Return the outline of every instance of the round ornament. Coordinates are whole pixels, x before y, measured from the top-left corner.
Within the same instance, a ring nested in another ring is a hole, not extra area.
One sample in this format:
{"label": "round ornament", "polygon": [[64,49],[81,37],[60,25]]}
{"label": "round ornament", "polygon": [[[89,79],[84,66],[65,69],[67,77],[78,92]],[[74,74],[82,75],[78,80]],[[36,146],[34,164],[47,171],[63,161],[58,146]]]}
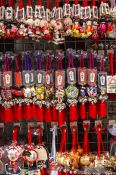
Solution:
{"label": "round ornament", "polygon": [[30,163],[33,163],[37,161],[38,159],[38,154],[36,150],[32,148],[29,148],[24,151],[24,156],[23,154],[24,160],[25,160]]}
{"label": "round ornament", "polygon": [[73,86],[69,86],[66,88],[66,92],[67,98],[72,98],[70,99],[74,98],[77,98],[79,93],[79,89],[78,91],[77,87]]}
{"label": "round ornament", "polygon": [[97,96],[97,88],[95,87],[91,87],[93,86],[87,88],[87,92],[89,96],[89,97],[93,98]]}

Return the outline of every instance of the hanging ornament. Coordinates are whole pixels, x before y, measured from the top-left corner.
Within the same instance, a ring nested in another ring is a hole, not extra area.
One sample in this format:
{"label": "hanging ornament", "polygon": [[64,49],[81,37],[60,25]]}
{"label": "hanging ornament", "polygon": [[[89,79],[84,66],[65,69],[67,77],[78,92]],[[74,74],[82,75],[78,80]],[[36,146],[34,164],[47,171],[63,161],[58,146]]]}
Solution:
{"label": "hanging ornament", "polygon": [[87,92],[89,97],[88,98],[89,103],[88,106],[88,116],[93,119],[96,119],[97,115],[97,89],[96,85],[97,75],[97,71],[95,67],[94,69],[94,53],[92,52],[88,55],[90,55],[89,58],[89,65],[90,63],[89,67],[90,67],[88,70],[88,83],[89,87],[87,87]]}
{"label": "hanging ornament", "polygon": [[6,25],[4,23],[5,7],[4,6],[3,0],[0,0],[0,38],[3,37],[4,37]]}
{"label": "hanging ornament", "polygon": [[14,119],[15,121],[19,121],[23,119],[23,105],[22,107],[23,103],[23,94],[24,96],[23,91],[21,88],[22,84],[22,76],[20,67],[21,67],[20,61],[21,61],[18,55],[15,57],[15,68],[14,77],[15,89],[12,89],[13,100],[14,106],[13,104]]}
{"label": "hanging ornament", "polygon": [[1,92],[3,101],[2,103],[3,109],[4,122],[9,123],[7,122],[12,122],[13,120],[13,106],[12,95],[11,91],[12,83],[12,72],[10,70],[10,59],[7,57],[6,57],[2,60],[4,61],[3,66],[3,88]]}
{"label": "hanging ornament", "polygon": [[64,102],[65,92],[64,88],[65,84],[65,72],[61,69],[63,69],[62,66],[62,59],[63,55],[60,53],[59,52],[57,57],[58,61],[58,65],[57,70],[55,73],[55,87],[56,89],[55,96],[57,100],[56,108],[58,111],[58,122],[59,126],[61,126],[65,124],[65,107],[66,107]]}
{"label": "hanging ornament", "polygon": [[77,99],[79,92],[76,86],[75,87],[76,81],[76,69],[74,67],[74,53],[71,53],[74,51],[70,50],[67,50],[68,63],[67,74],[68,86],[65,91],[66,91],[67,101],[67,102],[69,106],[69,121],[72,122],[77,121],[78,119],[78,115],[77,104],[78,100]]}
{"label": "hanging ornament", "polygon": [[108,97],[106,93],[107,92],[106,85],[106,80],[107,74],[108,73],[104,72],[104,58],[102,55],[101,60],[101,62],[100,71],[98,75],[98,86],[100,90],[100,94],[98,98],[99,100],[99,107],[98,111],[100,111],[98,113],[101,118],[103,118],[107,116],[107,104],[106,99],[107,101]]}
{"label": "hanging ornament", "polygon": [[85,120],[86,118],[86,108],[87,96],[86,87],[83,86],[87,84],[87,70],[84,66],[84,60],[83,56],[84,58],[84,54],[82,51],[80,58],[80,67],[78,69],[78,84],[82,86],[83,87],[80,87],[79,99],[80,105],[79,107],[80,115],[79,115],[82,120]]}
{"label": "hanging ornament", "polygon": [[52,66],[52,60],[51,53],[47,53],[46,58],[46,70],[44,75],[45,89],[45,122],[49,122],[47,123],[51,122],[52,118],[52,104],[51,102],[53,98],[54,92],[53,76],[53,71],[51,70]]}

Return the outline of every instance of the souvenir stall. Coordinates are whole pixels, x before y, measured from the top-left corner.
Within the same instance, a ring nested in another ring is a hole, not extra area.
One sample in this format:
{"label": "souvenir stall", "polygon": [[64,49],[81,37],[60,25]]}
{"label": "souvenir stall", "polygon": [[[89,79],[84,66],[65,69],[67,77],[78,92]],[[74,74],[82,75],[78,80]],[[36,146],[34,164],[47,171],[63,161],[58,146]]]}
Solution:
{"label": "souvenir stall", "polygon": [[116,174],[116,1],[114,0],[25,0],[0,0],[0,132],[0,175],[81,175],[105,174],[112,175]]}

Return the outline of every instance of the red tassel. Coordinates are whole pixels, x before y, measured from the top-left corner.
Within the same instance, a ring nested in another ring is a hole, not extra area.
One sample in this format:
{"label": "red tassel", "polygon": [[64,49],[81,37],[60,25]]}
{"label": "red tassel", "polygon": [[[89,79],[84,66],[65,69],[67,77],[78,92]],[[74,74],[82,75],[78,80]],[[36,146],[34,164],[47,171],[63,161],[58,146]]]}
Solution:
{"label": "red tassel", "polygon": [[61,171],[58,171],[58,175],[63,175],[63,171],[59,170]]}
{"label": "red tassel", "polygon": [[0,109],[0,116],[1,118],[0,117],[1,121],[4,121],[4,108],[1,104]]}
{"label": "red tassel", "polygon": [[65,123],[65,113],[63,109],[62,111],[58,113],[58,123],[60,127],[64,125]]}
{"label": "red tassel", "polygon": [[36,105],[34,104],[32,104],[31,109],[32,107],[31,111],[32,109],[32,119],[36,119]]}
{"label": "red tassel", "polygon": [[57,122],[58,120],[58,112],[55,106],[53,106],[52,109],[52,121],[53,121]]}
{"label": "red tassel", "polygon": [[49,123],[50,121],[51,123],[51,117],[52,119],[51,114],[51,108],[50,107],[46,107],[45,112],[45,122]]}
{"label": "red tassel", "polygon": [[17,106],[16,103],[13,107],[14,119],[15,122],[17,119],[16,114],[17,116]]}
{"label": "red tassel", "polygon": [[81,103],[83,104],[80,104],[80,118],[83,120],[87,119],[86,118],[86,107],[85,103]]}
{"label": "red tassel", "polygon": [[73,122],[78,120],[77,109],[77,107],[75,106],[70,106],[69,110],[69,114],[70,122]]}
{"label": "red tassel", "polygon": [[63,173],[63,175],[69,175],[69,171],[65,171],[67,172]]}
{"label": "red tassel", "polygon": [[106,101],[100,101],[99,108],[99,115],[101,118],[105,118],[107,115],[107,105]]}
{"label": "red tassel", "polygon": [[36,118],[38,121],[39,122],[43,122],[44,120],[44,110],[42,106],[41,108],[38,104],[36,110]]}
{"label": "red tassel", "polygon": [[44,169],[40,169],[40,174],[43,175],[47,175],[46,170]]}
{"label": "red tassel", "polygon": [[16,119],[19,121],[23,119],[23,115],[22,106],[21,105],[17,105],[17,110]]}
{"label": "red tassel", "polygon": [[8,123],[13,121],[13,112],[12,107],[8,107],[10,108],[5,108],[4,111],[4,120],[7,124]]}
{"label": "red tassel", "polygon": [[32,119],[32,115],[31,106],[29,103],[29,105],[25,105],[24,108],[25,119],[27,120],[31,120]]}
{"label": "red tassel", "polygon": [[93,103],[89,103],[88,108],[88,116],[93,119],[96,119],[97,115],[97,104]]}

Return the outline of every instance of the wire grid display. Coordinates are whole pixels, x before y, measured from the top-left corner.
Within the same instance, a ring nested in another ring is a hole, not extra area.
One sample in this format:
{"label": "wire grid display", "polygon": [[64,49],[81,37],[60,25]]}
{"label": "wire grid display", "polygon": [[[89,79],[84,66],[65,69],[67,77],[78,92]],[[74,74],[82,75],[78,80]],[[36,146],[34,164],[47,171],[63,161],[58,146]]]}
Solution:
{"label": "wire grid display", "polygon": [[[18,40],[8,40],[10,39],[2,40],[0,42],[0,51],[5,53],[7,51],[12,51],[18,53],[24,52],[29,50],[33,52],[37,50],[41,50],[45,51],[48,50],[52,50],[56,51],[56,49],[63,49],[65,52],[67,48],[72,48],[76,50],[82,49],[85,50],[90,49],[93,43],[94,42],[90,39],[83,39],[69,38],[69,37],[65,39],[65,43],[61,45],[58,46],[47,42],[42,40],[41,42],[37,43],[31,40],[26,40],[22,39]],[[106,118],[102,120],[103,124],[104,127],[107,128],[108,122],[112,119],[116,119],[116,94],[111,100],[109,99],[107,103],[108,108],[107,114],[107,118]],[[93,152],[97,151],[97,137],[93,129],[95,122],[94,120],[90,120],[87,116],[88,121],[89,119],[90,121],[89,142],[91,151]],[[0,144],[8,144],[11,140],[13,128],[13,123],[9,123],[11,124],[5,124],[4,134],[4,138],[1,131]],[[51,128],[50,124],[44,124],[43,140],[45,144],[49,150],[50,152],[52,141],[52,133],[50,132],[50,128]],[[19,139],[20,143],[23,144],[27,142],[27,121],[22,121],[20,124],[20,128]],[[81,145],[83,141],[83,122],[79,118],[78,123],[78,140]],[[107,129],[106,129],[103,134],[103,139],[105,147],[105,150],[109,150],[110,142],[110,137],[108,133]],[[71,142],[72,144],[71,135],[70,124],[67,121],[67,149],[71,149]],[[116,45],[116,39],[109,39],[105,38],[104,40],[100,40],[100,42],[104,43],[105,47],[107,43]],[[60,144],[61,134],[59,127],[57,132],[56,139],[56,145],[58,151],[58,149]],[[107,60],[105,64],[106,71],[109,73],[109,60]],[[67,66],[67,61],[65,56],[64,61],[64,68],[68,67]],[[37,139],[34,135],[34,140],[37,144]],[[97,68],[99,69],[99,64],[96,63]],[[104,48],[105,52],[107,52],[107,48]],[[114,64],[116,65],[116,60],[115,58]],[[76,66],[77,68],[79,63],[79,61]],[[33,121],[35,124],[36,125],[36,121]],[[62,4],[65,1],[61,1]]]}

